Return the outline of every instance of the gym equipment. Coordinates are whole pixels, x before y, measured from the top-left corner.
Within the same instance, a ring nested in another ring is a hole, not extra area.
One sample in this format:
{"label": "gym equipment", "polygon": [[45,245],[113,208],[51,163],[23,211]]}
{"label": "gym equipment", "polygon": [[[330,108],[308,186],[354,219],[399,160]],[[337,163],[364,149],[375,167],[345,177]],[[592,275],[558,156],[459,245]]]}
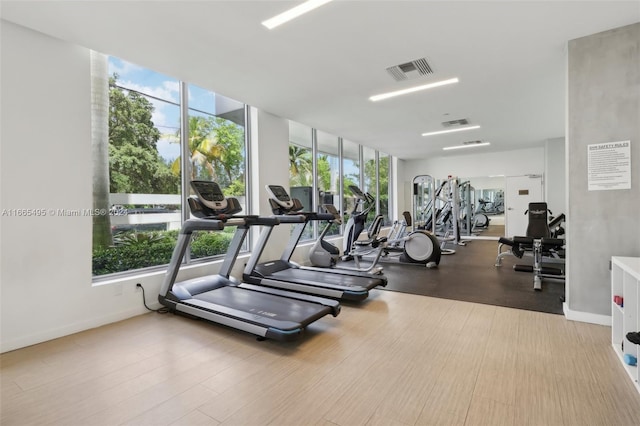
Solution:
{"label": "gym equipment", "polygon": [[340,222],[335,222],[340,219],[340,215],[332,204],[331,206],[332,210],[327,210],[327,212],[333,214],[335,219],[329,221],[320,234],[318,239],[314,244],[309,251],[309,260],[311,265],[319,267],[330,268],[335,267],[340,259],[340,249],[333,244],[325,240],[327,234],[333,223],[342,223]]}
{"label": "gym equipment", "polygon": [[[380,215],[376,215],[366,232],[366,239],[360,238],[365,228],[368,215],[375,207],[375,199],[370,193],[364,193],[357,185],[349,185],[349,190],[355,198],[355,203],[345,226],[343,242],[343,256],[340,258],[344,261],[349,261],[353,260],[356,266],[351,269],[368,271],[370,273],[382,273],[382,268],[376,265],[382,254],[382,245],[387,239],[377,237],[382,227],[384,221],[384,217]],[[341,222],[340,216],[334,206],[324,205],[325,209],[334,215],[335,221]],[[370,256],[367,266],[362,266],[361,262],[365,256]]]}
{"label": "gym equipment", "polygon": [[[354,185],[349,185],[349,189],[356,199],[356,201],[345,226],[343,244],[343,250],[345,257],[343,260],[350,260],[354,257],[350,253],[354,248],[355,244],[365,227],[367,217],[369,213],[375,206],[375,199],[368,193],[365,194],[360,188]],[[370,236],[377,233],[381,224],[373,226],[369,230]]]}
{"label": "gym equipment", "polygon": [[[325,240],[326,235],[334,224],[340,225],[342,222],[341,216],[333,204],[326,204],[322,206],[329,214],[333,215],[333,220],[327,222],[318,239],[311,248],[309,252],[309,261],[314,266],[324,268],[336,268],[342,270],[364,272],[370,274],[381,274],[384,269],[377,264],[382,252],[382,246],[387,238],[378,238],[377,236],[382,224],[382,216],[377,216],[369,228],[367,240],[356,240],[351,250],[344,257],[344,260],[354,260],[355,267],[347,266],[343,263],[339,263],[343,259],[340,255],[340,248]],[[361,263],[363,256],[369,255],[374,252],[376,253],[374,259],[364,264]],[[362,249],[367,245],[371,245],[372,249]]]}
{"label": "gym equipment", "polygon": [[297,224],[280,259],[262,263],[258,263],[276,223],[265,225],[261,234],[244,269],[243,279],[252,284],[316,295],[342,300],[359,301],[366,299],[369,294],[369,290],[378,286],[385,286],[387,282],[386,277],[379,275],[375,276],[357,271],[352,271],[306,267],[296,264],[290,260],[307,223],[313,220],[332,220],[334,215],[311,212],[301,212],[302,206],[298,200],[292,199],[284,188],[278,185],[266,185],[267,190],[271,196],[269,200],[274,214],[279,223],[286,223]]}
{"label": "gym equipment", "polygon": [[383,253],[380,261],[395,261],[400,263],[413,264],[422,264],[428,268],[435,268],[439,265],[441,257],[441,252],[438,239],[432,234],[423,230],[414,230],[408,233],[406,230],[413,225],[410,212],[406,211],[403,214],[403,220],[395,221],[393,226],[382,249]]}
{"label": "gym equipment", "polygon": [[624,354],[624,362],[628,365],[632,366],[636,366],[637,364],[637,357],[634,356],[630,354]]}
{"label": "gym equipment", "polygon": [[[345,235],[348,235],[345,250],[349,249],[348,256],[359,263],[359,259],[368,257],[374,266],[378,261],[393,261],[401,263],[422,264],[429,268],[434,268],[438,266],[441,256],[441,252],[438,239],[432,234],[423,230],[416,230],[406,235],[404,231],[396,230],[394,236],[378,237],[383,221],[383,216],[377,215],[367,231],[367,240],[358,239],[364,227],[367,214],[375,204],[375,200],[370,194],[362,192],[357,186],[352,185],[348,187],[357,199],[356,204],[345,229]],[[362,205],[362,210],[358,211],[358,205]],[[407,225],[411,225],[410,214]],[[407,224],[405,215],[405,229]],[[373,259],[370,257],[375,253]]]}
{"label": "gym equipment", "polygon": [[478,201],[478,205],[476,213],[481,213],[487,215],[497,215],[504,214],[504,191],[498,191],[494,196],[494,200],[492,201],[485,200],[481,198]]}
{"label": "gym equipment", "polygon": [[459,184],[459,212],[461,216],[459,220],[460,233],[469,236],[476,234],[476,233],[485,229],[489,226],[490,220],[486,214],[473,210],[475,191],[470,181],[464,181]]}
{"label": "gym equipment", "polygon": [[[516,264],[513,268],[517,271],[533,273],[534,279],[534,290],[541,291],[543,278],[551,278],[564,280],[564,272],[562,268],[542,266],[543,260],[560,264],[564,262],[561,256],[565,243],[565,239],[553,238],[548,217],[547,202],[534,202],[529,204],[526,214],[528,214],[527,236],[516,236],[512,239],[501,237],[499,241],[498,254],[495,265],[497,267],[501,266],[501,260],[506,255],[513,255],[521,259],[525,253],[530,253],[533,257],[533,265]],[[501,252],[503,245],[511,247],[510,252]],[[555,220],[551,224],[554,228],[559,224]]]}
{"label": "gym equipment", "polygon": [[[285,341],[293,340],[301,336],[308,325],[328,314],[336,316],[340,313],[340,304],[334,300],[267,288],[236,281],[230,275],[249,228],[258,225],[274,225],[278,223],[278,219],[253,216],[240,216],[234,215],[242,210],[236,198],[225,198],[217,182],[192,181],[191,185],[196,194],[188,199],[191,212],[196,218],[184,221],[158,297],[159,302],[171,311],[205,319],[253,334],[261,338],[268,338]],[[195,231],[218,231],[227,226],[237,226],[236,231],[218,274],[176,282],[176,278],[191,235]]]}
{"label": "gym equipment", "polygon": [[427,175],[420,175],[413,178],[413,210],[415,219],[413,229],[429,231],[437,237],[440,243],[440,250],[443,255],[455,254],[455,249],[447,248],[447,244],[462,246],[467,244],[460,239],[459,206],[458,179],[450,177],[442,181],[436,190],[434,177]]}
{"label": "gym equipment", "polygon": [[630,332],[626,334],[626,337],[628,341],[637,345],[640,345],[640,332]]}

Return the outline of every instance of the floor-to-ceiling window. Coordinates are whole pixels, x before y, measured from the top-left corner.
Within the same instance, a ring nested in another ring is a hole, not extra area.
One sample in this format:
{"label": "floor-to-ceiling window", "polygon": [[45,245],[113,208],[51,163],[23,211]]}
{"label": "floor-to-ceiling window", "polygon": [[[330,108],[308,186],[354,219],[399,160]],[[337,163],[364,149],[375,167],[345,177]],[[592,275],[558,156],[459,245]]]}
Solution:
{"label": "floor-to-ceiling window", "polygon": [[[211,180],[218,183],[226,196],[237,198],[244,211],[246,211],[246,191],[245,160],[246,156],[245,143],[245,108],[244,104],[189,83],[188,88],[188,136],[189,174],[190,180]],[[190,255],[192,259],[213,256],[225,253],[235,231],[235,227],[227,227],[221,232],[212,232],[199,231],[194,233],[190,247]]]}
{"label": "floor-to-ceiling window", "polygon": [[379,190],[378,194],[379,212],[384,218],[384,225],[390,225],[391,223],[390,207],[391,205],[389,185],[390,179],[390,165],[391,157],[387,154],[378,151],[378,186]]}
{"label": "floor-to-ceiling window", "polygon": [[[235,101],[217,96],[213,92],[184,83],[176,79],[122,60],[95,53],[91,60],[106,62],[105,67],[92,67],[93,72],[108,72],[106,77],[108,96],[103,96],[108,108],[93,107],[94,127],[105,121],[109,132],[97,143],[106,148],[101,155],[94,155],[94,170],[105,170],[94,177],[94,206],[102,206],[108,213],[102,222],[94,221],[93,275],[98,276],[167,264],[171,256],[184,215],[186,195],[182,189],[182,176],[186,174],[187,179],[212,179],[220,181],[227,195],[242,197],[245,193],[245,157],[244,105]],[[193,242],[192,257],[201,257],[224,253],[228,244],[226,237],[217,236],[207,237],[208,241]],[[184,116],[188,116],[188,129],[182,126]],[[189,90],[188,102],[184,101],[184,90]],[[92,79],[94,86],[99,85],[98,79]]]}
{"label": "floor-to-ceiling window", "polygon": [[[303,204],[303,210],[308,212],[313,211],[313,188],[314,184],[313,165],[313,131],[310,127],[289,120],[289,190],[292,198],[297,198]],[[303,233],[300,238],[302,241],[314,238],[314,224],[312,223],[306,226]]]}
{"label": "floor-to-ceiling window", "polygon": [[351,186],[355,186],[361,189],[362,186],[360,180],[361,169],[360,168],[360,145],[354,142],[346,140],[342,140],[342,156],[343,178],[343,212],[346,216],[345,221],[358,205],[357,200],[350,188]]}
{"label": "floor-to-ceiling window", "polygon": [[[318,204],[319,212],[326,212],[325,205],[333,205],[338,212],[342,207],[340,199],[340,149],[338,137],[322,131],[317,131],[317,158],[316,156],[317,167],[319,199]],[[328,230],[326,235],[336,235],[340,234],[340,226],[333,224]]]}
{"label": "floor-to-ceiling window", "polygon": [[371,148],[362,146],[362,162],[363,160],[362,175],[363,185],[362,190],[369,193],[377,199],[378,198],[377,189],[377,174],[376,151]]}

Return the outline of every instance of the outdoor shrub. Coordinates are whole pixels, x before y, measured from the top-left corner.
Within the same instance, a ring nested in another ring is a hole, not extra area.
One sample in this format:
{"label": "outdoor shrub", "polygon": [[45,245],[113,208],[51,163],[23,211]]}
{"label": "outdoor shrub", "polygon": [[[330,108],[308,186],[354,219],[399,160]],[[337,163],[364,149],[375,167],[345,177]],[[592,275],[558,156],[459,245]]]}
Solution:
{"label": "outdoor shrub", "polygon": [[194,237],[191,243],[191,252],[194,257],[198,258],[217,255],[226,253],[232,238],[233,234],[226,232],[217,232],[213,233],[200,233]]}
{"label": "outdoor shrub", "polygon": [[165,238],[158,241],[152,242],[143,242],[132,245],[126,245],[95,250],[93,254],[93,275],[101,275],[130,270],[169,263],[175,245],[175,241],[169,238]]}

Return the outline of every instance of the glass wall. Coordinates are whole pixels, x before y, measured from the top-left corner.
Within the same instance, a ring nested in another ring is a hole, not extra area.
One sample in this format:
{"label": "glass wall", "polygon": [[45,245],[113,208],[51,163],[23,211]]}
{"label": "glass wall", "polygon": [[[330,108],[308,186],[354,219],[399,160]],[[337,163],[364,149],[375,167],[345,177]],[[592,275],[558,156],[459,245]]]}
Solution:
{"label": "glass wall", "polygon": [[364,166],[363,170],[364,172],[362,176],[363,180],[363,185],[362,190],[369,193],[378,200],[377,187],[377,174],[376,151],[371,148],[362,146],[363,162]]}
{"label": "glass wall", "polygon": [[[322,205],[333,205],[339,211],[341,210],[340,193],[340,149],[338,137],[321,131],[317,131],[317,158],[316,156],[317,167],[319,199],[318,202],[319,212],[326,212]],[[327,233],[328,236],[340,234],[340,227],[333,224]]]}
{"label": "glass wall", "polygon": [[[94,171],[104,164],[109,174],[94,177],[94,188],[101,188],[100,179],[110,180],[104,191],[94,191],[94,204],[107,206],[109,212],[107,224],[94,222],[93,239],[93,276],[99,276],[167,264],[171,256],[186,207],[186,194],[182,194],[181,185],[183,172],[190,179],[217,179],[229,195],[243,197],[245,193],[246,148],[244,127],[245,105],[194,86],[189,86],[189,106],[182,102],[186,83],[114,57],[108,57],[109,90],[107,116],[100,118],[108,121],[108,142],[108,148],[103,156],[94,155]],[[193,258],[225,253],[229,241],[218,235],[201,242],[202,249],[197,249],[198,243],[193,245]],[[187,114],[189,129],[181,129],[181,118]],[[182,159],[183,152],[187,152],[188,158]]]}
{"label": "glass wall", "polygon": [[[313,211],[314,207],[313,190],[313,130],[309,127],[289,120],[289,191],[292,198],[296,198],[301,201],[304,211]],[[300,238],[301,241],[309,240],[314,238],[315,227],[315,223],[309,223],[305,228],[304,232]],[[297,227],[295,225],[291,225],[291,232]]]}
{"label": "glass wall", "polygon": [[[188,140],[190,180],[212,180],[219,184],[226,197],[236,197],[245,212],[247,209],[246,202],[245,153],[245,111],[244,104],[194,85],[188,85]],[[198,231],[193,234],[190,249],[191,259],[220,255],[226,252],[235,231],[235,227],[227,227],[221,232],[210,232]]]}
{"label": "glass wall", "polygon": [[[94,223],[93,273],[95,277],[116,273],[127,273],[150,267],[165,265],[169,262],[182,221],[189,216],[186,200],[192,192],[181,182],[196,179],[213,180],[219,183],[226,196],[237,197],[244,211],[249,211],[247,204],[247,164],[246,123],[247,107],[243,104],[205,89],[135,65],[113,57],[101,56],[105,59],[103,68],[108,75],[108,100],[105,77],[102,107],[93,108],[94,119],[108,121],[108,139],[100,143],[104,153],[94,155],[94,170],[104,169],[104,176],[95,175],[94,182],[102,182],[103,190],[95,192],[94,201],[108,212],[106,220]],[[290,122],[290,190],[293,196],[301,200],[306,210],[324,211],[323,205],[332,204],[343,216],[345,223],[356,204],[348,185],[356,185],[378,197],[381,210],[388,214],[388,167],[377,172],[376,151],[294,122]],[[234,229],[222,232],[196,233],[185,261],[218,255],[226,252]],[[310,226],[304,238],[318,236],[318,230]],[[340,234],[340,228],[334,225],[328,235]]]}
{"label": "glass wall", "polygon": [[343,139],[342,146],[343,184],[343,204],[344,208],[343,213],[345,223],[351,213],[357,205],[356,200],[349,187],[352,185],[362,188],[362,185],[360,181],[360,145],[356,143]]}
{"label": "glass wall", "polygon": [[302,202],[305,211],[313,211],[313,155],[312,128],[295,122],[289,121],[289,176],[290,194],[293,198],[297,198]]}
{"label": "glass wall", "polygon": [[379,191],[378,196],[379,212],[384,218],[384,225],[391,225],[392,222],[390,212],[391,204],[389,184],[390,183],[391,157],[387,154],[380,152],[378,154],[378,185]]}
{"label": "glass wall", "polygon": [[[331,204],[341,213],[343,224],[347,221],[356,204],[356,200],[348,186],[354,185],[371,194],[377,200],[371,207],[368,217],[371,221],[376,214],[382,214],[385,219],[384,224],[390,224],[389,207],[389,155],[377,151],[354,142],[342,139],[335,135],[290,121],[289,126],[290,184],[292,193],[311,211],[314,207],[319,212],[326,212],[324,206]],[[326,235],[339,235],[342,228],[333,224]],[[303,238],[317,238],[318,233],[306,232]],[[311,176],[315,170],[317,194],[313,193],[314,180]],[[322,232],[323,224],[318,228],[314,222],[317,232]],[[312,152],[316,152],[315,159]]]}

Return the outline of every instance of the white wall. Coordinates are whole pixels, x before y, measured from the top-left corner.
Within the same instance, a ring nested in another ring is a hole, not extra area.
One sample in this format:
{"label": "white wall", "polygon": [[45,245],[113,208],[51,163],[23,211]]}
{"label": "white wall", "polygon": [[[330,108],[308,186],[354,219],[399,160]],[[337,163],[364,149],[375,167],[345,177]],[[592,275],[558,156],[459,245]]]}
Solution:
{"label": "white wall", "polygon": [[[84,209],[92,207],[92,176],[89,50],[54,39],[2,20],[1,31],[1,70],[0,209]],[[140,276],[93,284],[91,268],[92,222],[90,217],[32,217],[2,215],[0,223],[0,292],[0,351],[4,352],[77,332],[147,312],[142,303],[142,294],[136,291],[136,282],[145,286],[148,306],[158,307],[157,296],[165,271],[159,271]],[[253,110],[258,129],[251,139],[258,148],[250,170],[262,182],[288,184],[288,125],[286,120]],[[220,266],[217,262],[209,265],[194,265],[181,270],[179,280],[217,272]],[[254,206],[260,206],[260,214],[270,213],[263,186],[256,186]],[[271,243],[267,255],[279,256],[283,248]],[[235,265],[233,276],[240,277],[244,263],[242,257]]]}
{"label": "white wall", "polygon": [[540,174],[544,172],[544,147],[506,151],[495,153],[478,153],[465,155],[438,157],[422,160],[411,160],[405,162],[405,177],[409,182],[415,175],[428,174],[437,179],[443,179],[450,175],[460,177],[475,177],[499,175],[514,176],[528,174]]}
{"label": "white wall", "polygon": [[486,154],[480,153],[456,156],[436,157],[428,159],[404,161],[402,174],[405,183],[403,188],[409,193],[405,197],[405,204],[399,207],[399,212],[412,209],[411,184],[414,176],[428,174],[436,179],[446,179],[449,175],[464,178],[488,178],[485,182],[489,182],[489,176],[499,175],[514,176],[529,174],[543,174],[545,170],[545,148],[541,147]]}
{"label": "white wall", "polygon": [[[268,194],[265,188],[266,184],[281,185],[285,188],[289,188],[289,160],[288,156],[289,136],[289,123],[286,119],[252,108],[251,115],[253,122],[251,138],[250,142],[251,146],[252,163],[251,178],[252,198],[255,205],[259,206],[258,214],[265,215],[272,215]],[[269,241],[261,257],[261,261],[271,260],[279,258],[289,238],[290,226],[286,225],[274,228],[270,236]],[[254,235],[257,239],[257,234],[260,230],[256,228]]]}
{"label": "white wall", "polygon": [[45,209],[47,216],[15,217],[3,215],[1,219],[2,233],[1,287],[2,351],[19,347],[104,323],[135,311],[132,303],[123,303],[124,297],[115,295],[118,291],[133,293],[133,288],[93,287],[91,281],[91,217],[58,217],[51,214],[49,209],[83,209],[92,207],[92,184],[89,50],[67,44],[3,21],[2,26],[1,110],[2,124],[1,137],[2,209]]}

